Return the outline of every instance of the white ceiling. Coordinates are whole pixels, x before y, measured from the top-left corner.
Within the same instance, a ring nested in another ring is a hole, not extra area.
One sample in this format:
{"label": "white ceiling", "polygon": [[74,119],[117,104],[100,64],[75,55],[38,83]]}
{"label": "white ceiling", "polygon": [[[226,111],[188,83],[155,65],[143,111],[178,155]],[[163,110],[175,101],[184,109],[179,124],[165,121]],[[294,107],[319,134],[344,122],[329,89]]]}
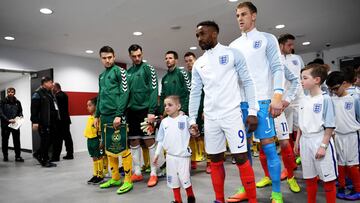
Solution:
{"label": "white ceiling", "polygon": [[[10,0],[1,0],[0,5],[0,45],[12,46],[30,49],[81,56],[97,58],[98,49],[104,45],[109,45],[115,48],[118,60],[123,62],[130,63],[127,53],[127,48],[133,43],[137,43],[143,46],[145,57],[150,63],[158,67],[164,67],[164,53],[168,50],[176,50],[179,54],[183,65],[182,55],[192,46],[196,46],[195,27],[198,22],[205,20],[215,20],[220,26],[220,42],[227,44],[240,35],[235,16],[235,8],[238,3],[232,3],[227,0],[110,0]],[[325,43],[331,43],[332,47],[337,47],[360,42],[360,11],[360,0],[253,0],[258,9],[258,15],[257,26],[259,30],[270,32],[276,35],[287,32],[298,36],[296,49],[297,53],[301,53],[325,49]],[[46,16],[40,13],[39,8],[47,7],[53,9],[53,15]],[[4,41],[3,36],[11,35],[15,37],[16,41]],[[285,28],[281,30],[273,29],[276,24],[286,24]],[[133,31],[141,31],[145,35],[138,37],[132,36]],[[305,47],[300,44],[305,41],[310,41],[312,45]],[[181,26],[181,30],[173,30],[169,28],[176,25]],[[89,48],[96,52],[90,55],[84,52]],[[197,49],[196,54],[200,55],[203,51]]]}
{"label": "white ceiling", "polygon": [[5,72],[4,72],[0,70],[0,85],[4,84],[8,82],[13,81],[17,79],[22,77],[24,75],[21,73]]}

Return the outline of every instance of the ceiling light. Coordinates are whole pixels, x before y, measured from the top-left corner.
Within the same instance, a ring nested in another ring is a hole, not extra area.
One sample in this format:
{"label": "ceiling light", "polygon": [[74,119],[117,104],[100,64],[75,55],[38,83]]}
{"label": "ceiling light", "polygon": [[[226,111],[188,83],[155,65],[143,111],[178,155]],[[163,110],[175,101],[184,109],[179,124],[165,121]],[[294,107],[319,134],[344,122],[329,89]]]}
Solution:
{"label": "ceiling light", "polygon": [[10,41],[16,40],[15,39],[15,38],[11,36],[5,36],[4,39]]}
{"label": "ceiling light", "polygon": [[237,2],[239,0],[227,0],[230,2]]}
{"label": "ceiling light", "polygon": [[196,50],[198,48],[194,46],[192,47],[188,48],[191,50]]}
{"label": "ceiling light", "polygon": [[277,25],[274,27],[277,29],[281,29],[285,27],[285,25],[281,24]]}
{"label": "ceiling light", "polygon": [[307,42],[303,42],[302,45],[307,46],[311,44],[308,40]]}
{"label": "ceiling light", "polygon": [[88,54],[93,54],[95,52],[92,50],[86,50],[85,52]]}
{"label": "ceiling light", "polygon": [[148,61],[144,59],[145,60],[141,60],[146,63]]}
{"label": "ceiling light", "polygon": [[53,11],[51,9],[47,8],[41,8],[40,11],[43,15],[44,14],[49,15],[53,13]]}
{"label": "ceiling light", "polygon": [[138,31],[134,32],[133,33],[134,36],[139,36],[143,35],[143,33]]}

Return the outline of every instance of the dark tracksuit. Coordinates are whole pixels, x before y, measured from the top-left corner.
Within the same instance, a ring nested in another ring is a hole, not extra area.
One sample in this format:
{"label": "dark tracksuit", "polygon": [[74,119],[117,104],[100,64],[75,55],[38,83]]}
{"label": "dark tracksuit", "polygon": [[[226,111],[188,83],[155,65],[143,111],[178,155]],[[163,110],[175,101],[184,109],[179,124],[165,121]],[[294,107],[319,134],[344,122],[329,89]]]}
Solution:
{"label": "dark tracksuit", "polygon": [[53,158],[59,159],[62,150],[63,140],[65,143],[66,150],[68,156],[73,156],[73,143],[70,131],[70,126],[71,122],[69,114],[68,101],[68,96],[62,91],[59,92],[55,94],[56,99],[59,109],[60,119],[57,123],[57,133],[55,137],[54,144],[54,154]]}
{"label": "dark tracksuit", "polygon": [[158,82],[156,73],[154,68],[150,65],[143,62],[138,65],[134,65],[127,71],[128,75],[128,81],[130,89],[129,98],[129,102],[127,108],[127,119],[129,127],[129,132],[128,134],[130,140],[131,137],[144,136],[144,131],[143,133],[140,127],[140,123],[144,121],[148,114],[155,114],[157,106],[158,100]]}
{"label": "dark tracksuit", "polygon": [[160,100],[160,113],[163,114],[164,112],[164,100],[167,96],[172,95],[176,95],[180,97],[181,107],[181,111],[182,111],[187,114],[188,112],[188,108],[189,96],[191,85],[189,77],[187,73],[187,71],[179,69],[177,66],[173,71],[168,71],[164,77],[162,79],[162,86]]}
{"label": "dark tracksuit", "polygon": [[41,87],[36,90],[32,96],[31,103],[31,120],[33,124],[39,124],[38,132],[41,139],[40,148],[36,154],[40,155],[40,157],[43,163],[47,162],[49,159],[48,155],[50,147],[52,143],[52,139],[53,139],[56,132],[56,122],[58,122],[60,116],[59,112],[56,108],[56,100],[52,93],[44,88]]}
{"label": "dark tracksuit", "polygon": [[22,107],[20,101],[15,98],[11,99],[7,96],[5,99],[0,102],[0,115],[1,123],[2,145],[2,149],[4,157],[8,157],[8,144],[9,138],[11,133],[13,137],[13,142],[15,153],[15,158],[19,158],[21,153],[20,136],[20,129],[16,130],[7,126],[9,125],[9,120],[13,119],[17,117],[21,117],[23,116]]}

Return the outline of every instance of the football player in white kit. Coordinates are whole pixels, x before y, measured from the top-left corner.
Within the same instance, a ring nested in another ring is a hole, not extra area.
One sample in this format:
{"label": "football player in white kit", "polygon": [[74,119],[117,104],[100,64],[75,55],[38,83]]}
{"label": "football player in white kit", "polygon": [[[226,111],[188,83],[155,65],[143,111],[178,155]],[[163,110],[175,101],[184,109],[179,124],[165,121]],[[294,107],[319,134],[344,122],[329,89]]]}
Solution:
{"label": "football player in white kit", "polygon": [[[336,117],[335,124],[336,122],[335,135],[335,143],[337,155],[339,176],[338,177],[339,186],[337,194],[337,197],[341,199],[353,200],[360,200],[360,183],[359,160],[359,152],[360,108],[360,99],[358,94],[354,93],[349,93],[347,89],[347,85],[345,81],[346,78],[343,72],[333,71],[327,78],[326,83],[331,93],[335,94],[332,98],[334,104]],[[353,184],[353,190],[348,194],[346,194],[345,179],[346,171]]]}
{"label": "football player in white kit", "polygon": [[[257,9],[253,3],[249,2],[243,2],[237,5],[236,14],[237,19],[242,35],[231,43],[229,46],[239,50],[245,57],[247,65],[256,87],[256,95],[260,109],[257,115],[259,123],[254,137],[260,139],[261,144],[267,158],[267,163],[272,184],[272,191],[271,198],[273,203],[282,203],[283,200],[280,188],[280,183],[281,163],[276,151],[276,147],[274,142],[275,130],[273,118],[279,116],[283,109],[282,100],[282,96],[284,89],[284,71],[283,64],[280,57],[281,55],[277,39],[274,35],[267,33],[258,31],[255,24],[257,16]],[[246,200],[247,195],[241,186],[236,194],[228,198],[227,202],[236,202]]]}
{"label": "football player in white kit", "polygon": [[309,91],[309,94],[302,98],[299,103],[299,126],[298,135],[295,143],[294,152],[299,154],[299,147],[302,161],[303,179],[304,177],[306,183],[307,199],[307,203],[316,203],[316,197],[318,185],[318,176],[324,183],[324,188],[327,203],[336,203],[336,190],[335,181],[338,175],[337,170],[336,152],[332,136],[335,128],[335,114],[333,104],[330,96],[322,92],[320,86],[325,80],[327,76],[326,68],[323,65],[317,64],[305,66],[301,73],[301,82],[304,89]]}
{"label": "football player in white kit", "polygon": [[257,112],[259,108],[256,100],[254,83],[249,74],[245,59],[239,51],[220,44],[217,40],[219,29],[218,25],[212,21],[205,21],[197,24],[196,34],[199,45],[205,52],[195,63],[192,72],[192,86],[190,94],[189,112],[191,127],[195,131],[199,131],[196,122],[202,91],[203,88],[205,94],[204,101],[204,125],[205,151],[210,157],[211,177],[216,199],[214,203],[224,203],[224,184],[225,180],[224,157],[227,142],[233,157],[240,173],[240,178],[249,198],[249,202],[256,202],[256,190],[254,172],[247,157],[247,146],[245,126],[242,120],[242,113],[240,107],[241,96],[240,91],[241,87],[240,82],[244,88],[246,99],[249,104],[249,116],[247,117],[246,124],[250,133],[257,128]]}
{"label": "football player in white kit", "polygon": [[153,161],[156,165],[163,148],[166,150],[166,161],[167,165],[166,169],[167,181],[168,186],[173,189],[174,197],[173,203],[182,203],[180,191],[181,185],[186,191],[188,199],[187,203],[195,203],[195,197],[192,188],[190,177],[190,164],[191,150],[189,147],[190,134],[189,129],[188,116],[187,116],[180,112],[181,107],[180,100],[180,96],[166,96],[164,103],[164,107],[165,111],[168,116],[162,120],[156,139],[158,143]]}

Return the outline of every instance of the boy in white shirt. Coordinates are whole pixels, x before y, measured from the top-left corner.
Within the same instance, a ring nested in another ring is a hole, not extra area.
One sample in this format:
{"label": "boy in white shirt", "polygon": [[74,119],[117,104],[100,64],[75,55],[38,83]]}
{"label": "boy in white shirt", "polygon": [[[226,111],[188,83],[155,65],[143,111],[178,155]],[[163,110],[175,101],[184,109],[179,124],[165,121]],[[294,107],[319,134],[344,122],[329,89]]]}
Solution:
{"label": "boy in white shirt", "polygon": [[[360,101],[358,93],[350,93],[347,88],[347,84],[345,75],[343,72],[335,71],[330,73],[327,79],[326,83],[331,93],[335,94],[332,98],[333,103],[334,103],[336,119],[335,118],[336,125],[335,134],[335,143],[337,154],[338,166],[339,174],[338,178],[339,186],[337,194],[337,197],[341,199],[353,200],[360,200],[360,183],[359,160],[359,151],[360,109]],[[350,178],[353,184],[353,190],[348,194],[346,194],[345,183],[345,178],[346,174]]]}
{"label": "boy in white shirt", "polygon": [[179,96],[167,96],[164,101],[164,105],[165,111],[168,116],[162,120],[156,139],[158,143],[154,159],[154,164],[157,164],[159,156],[163,148],[166,152],[166,158],[167,168],[166,166],[167,182],[168,186],[173,189],[174,199],[173,203],[181,203],[182,201],[180,191],[180,186],[182,186],[186,191],[188,199],[187,203],[195,203],[195,199],[190,178],[190,164],[191,150],[189,147],[190,134],[189,129],[188,116],[180,114],[181,105]]}
{"label": "boy in white shirt", "polygon": [[316,203],[317,185],[318,180],[317,175],[324,183],[324,187],[327,203],[336,203],[336,190],[335,181],[337,177],[337,170],[336,153],[332,137],[335,127],[335,115],[332,101],[329,95],[324,94],[321,90],[320,86],[325,80],[327,76],[326,68],[322,65],[318,64],[314,64],[305,67],[301,73],[301,83],[304,89],[309,91],[309,94],[302,98],[299,103],[299,129],[294,148],[294,152],[298,154],[300,149],[300,154],[302,161],[303,177],[306,181],[307,201],[309,203]]}

